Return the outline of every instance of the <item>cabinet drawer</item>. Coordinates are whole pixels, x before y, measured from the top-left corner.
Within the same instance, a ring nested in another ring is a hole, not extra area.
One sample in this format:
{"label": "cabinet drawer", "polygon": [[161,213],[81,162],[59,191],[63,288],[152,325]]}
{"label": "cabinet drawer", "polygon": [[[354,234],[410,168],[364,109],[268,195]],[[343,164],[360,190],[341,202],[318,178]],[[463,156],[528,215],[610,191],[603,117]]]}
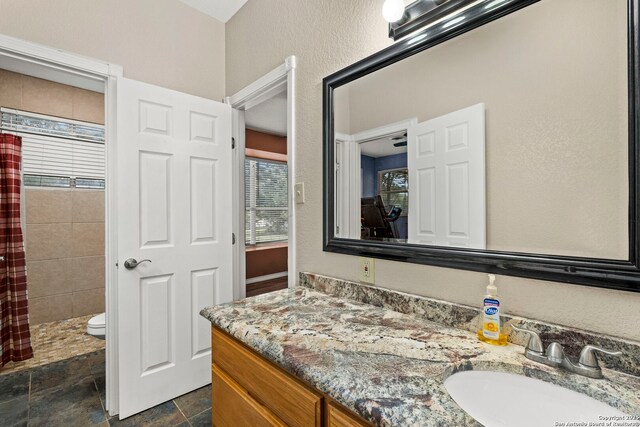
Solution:
{"label": "cabinet drawer", "polygon": [[333,402],[326,404],[327,427],[363,427],[372,425],[361,419],[360,419],[354,414],[338,405]]}
{"label": "cabinet drawer", "polygon": [[264,405],[289,426],[294,427],[321,426],[321,409],[322,395],[312,390],[279,369],[216,328],[212,328],[212,357],[213,363],[219,366],[244,388],[257,400]]}
{"label": "cabinet drawer", "polygon": [[217,427],[229,427],[244,426],[267,427],[277,426],[285,427],[286,425],[275,416],[266,408],[251,398],[248,393],[218,367],[214,364],[212,367],[212,423]]}

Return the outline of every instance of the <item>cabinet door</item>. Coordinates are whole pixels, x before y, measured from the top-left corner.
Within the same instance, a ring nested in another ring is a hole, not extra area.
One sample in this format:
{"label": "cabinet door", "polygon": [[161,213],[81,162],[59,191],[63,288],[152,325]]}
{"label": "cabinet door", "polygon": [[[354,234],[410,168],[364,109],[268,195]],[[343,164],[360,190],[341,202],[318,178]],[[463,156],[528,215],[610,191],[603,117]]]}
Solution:
{"label": "cabinet door", "polygon": [[287,426],[267,409],[256,401],[241,387],[236,382],[217,366],[214,364],[212,367],[212,424],[217,427],[234,427],[241,426],[264,427],[285,427]]}
{"label": "cabinet door", "polygon": [[372,425],[363,420],[359,419],[358,417],[333,402],[329,402],[326,406],[327,427],[363,427]]}
{"label": "cabinet door", "polygon": [[214,327],[212,333],[212,354],[213,362],[232,377],[245,389],[278,417],[291,427],[319,427],[321,423],[321,394],[305,386],[280,369],[274,366],[263,358],[246,348],[236,340]]}

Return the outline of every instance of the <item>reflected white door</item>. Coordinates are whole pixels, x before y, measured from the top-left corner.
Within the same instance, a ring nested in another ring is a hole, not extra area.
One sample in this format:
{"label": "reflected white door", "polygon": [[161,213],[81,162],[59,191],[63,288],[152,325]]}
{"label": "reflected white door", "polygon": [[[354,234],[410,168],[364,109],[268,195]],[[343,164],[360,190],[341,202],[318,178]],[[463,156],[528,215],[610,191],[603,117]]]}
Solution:
{"label": "reflected white door", "polygon": [[[232,189],[231,108],[225,104],[126,79],[119,79],[117,86],[117,155],[118,311],[119,408],[121,419],[210,383],[210,323],[198,314],[203,307],[232,300]],[[150,259],[132,270],[124,267],[127,258]]]}
{"label": "reflected white door", "polygon": [[485,155],[485,129],[484,104],[480,103],[412,126],[408,130],[409,207],[408,222],[408,239],[410,243],[477,248],[482,249],[486,248]]}

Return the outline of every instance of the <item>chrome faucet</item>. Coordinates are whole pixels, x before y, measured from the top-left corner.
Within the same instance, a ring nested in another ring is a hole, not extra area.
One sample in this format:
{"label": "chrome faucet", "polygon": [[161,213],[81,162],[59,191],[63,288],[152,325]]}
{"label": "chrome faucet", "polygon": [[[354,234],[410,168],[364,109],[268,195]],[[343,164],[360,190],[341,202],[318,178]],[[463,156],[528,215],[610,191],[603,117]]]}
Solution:
{"label": "chrome faucet", "polygon": [[619,351],[611,351],[590,345],[585,345],[581,352],[577,363],[573,363],[565,353],[561,344],[557,342],[550,343],[545,352],[540,336],[534,331],[511,325],[514,330],[528,334],[530,338],[525,348],[524,354],[526,358],[550,366],[557,367],[561,367],[571,372],[591,378],[604,378],[595,353],[598,352],[613,356],[620,356],[623,354]]}

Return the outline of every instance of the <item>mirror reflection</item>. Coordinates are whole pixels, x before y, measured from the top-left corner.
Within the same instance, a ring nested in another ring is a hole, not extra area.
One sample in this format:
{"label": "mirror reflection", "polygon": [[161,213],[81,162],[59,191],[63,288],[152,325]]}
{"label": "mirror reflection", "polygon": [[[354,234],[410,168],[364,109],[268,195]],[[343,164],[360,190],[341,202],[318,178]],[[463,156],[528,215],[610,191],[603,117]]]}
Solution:
{"label": "mirror reflection", "polygon": [[408,224],[407,219],[409,194],[407,160],[407,141],[405,133],[398,133],[360,144],[361,182],[362,186],[361,197],[361,237],[367,239],[385,239],[389,238],[400,239],[407,239]]}
{"label": "mirror reflection", "polygon": [[628,259],[628,183],[627,8],[625,0],[544,0],[351,82],[334,90],[335,167],[335,233],[337,237],[451,247],[613,259]]}

